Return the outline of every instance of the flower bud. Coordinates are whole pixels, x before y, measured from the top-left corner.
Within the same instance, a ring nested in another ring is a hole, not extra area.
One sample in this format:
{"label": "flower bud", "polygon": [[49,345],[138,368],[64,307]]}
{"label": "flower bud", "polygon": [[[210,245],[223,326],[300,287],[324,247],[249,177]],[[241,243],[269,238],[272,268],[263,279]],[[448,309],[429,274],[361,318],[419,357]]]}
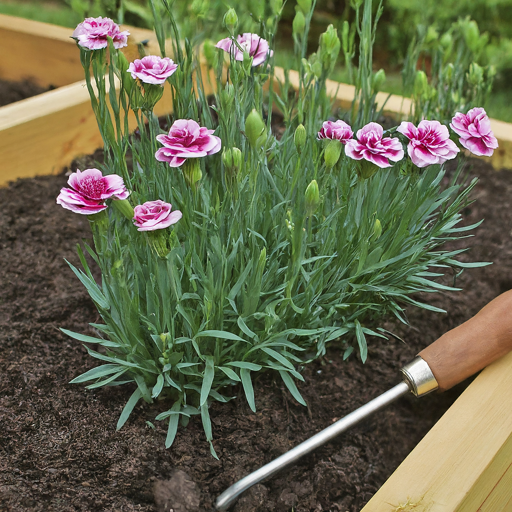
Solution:
{"label": "flower bud", "polygon": [[493,65],[488,65],[486,69],[487,79],[490,80],[494,79],[494,78],[496,75],[497,71],[495,66]]}
{"label": "flower bud", "polygon": [[453,74],[454,70],[454,66],[452,63],[448,63],[445,68],[445,72],[444,70],[446,80],[449,81],[451,81]]}
{"label": "flower bud", "polygon": [[223,23],[224,25],[231,34],[235,31],[238,25],[238,17],[235,10],[231,7],[226,13],[224,16]]}
{"label": "flower bud", "polygon": [[339,159],[341,155],[342,145],[340,141],[336,140],[331,140],[325,149],[324,156],[325,163],[327,168],[331,169],[335,166]]}
{"label": "flower bud", "polygon": [[270,0],[270,7],[273,14],[279,14],[283,6],[283,0]]}
{"label": "flower bud", "polygon": [[193,0],[191,5],[190,8],[194,16],[195,16],[199,18],[203,18],[206,14],[209,8],[209,1],[207,0]]}
{"label": "flower bud", "polygon": [[245,123],[245,133],[250,143],[253,148],[259,147],[263,144],[266,137],[266,128],[265,124],[262,119],[260,115],[254,108],[247,117]]}
{"label": "flower bud", "polygon": [[188,185],[192,188],[202,177],[202,173],[199,161],[195,158],[190,158],[185,161],[182,168],[185,179]]}
{"label": "flower bud", "polygon": [[296,130],[294,136],[294,142],[298,152],[301,153],[305,145],[307,136],[306,131],[303,125],[301,124],[300,123]]}
{"label": "flower bud", "polygon": [[474,52],[478,50],[478,48],[480,41],[480,34],[478,26],[475,20],[464,20],[462,27],[462,30],[465,41],[470,50]]}
{"label": "flower bud", "polygon": [[338,46],[338,52],[340,43],[339,39],[337,35],[337,31],[331,23],[327,29],[320,37],[320,44],[327,52],[332,53]]}
{"label": "flower bud", "polygon": [[310,12],[312,5],[312,0],[297,0],[297,4],[300,9],[304,14],[308,14]]}
{"label": "flower bud", "polygon": [[375,240],[379,239],[382,233],[382,227],[381,223],[379,219],[376,219],[374,224],[374,228],[373,232],[372,239]]}
{"label": "flower bud", "polygon": [[451,49],[451,48],[453,44],[453,39],[452,35],[448,32],[447,32],[443,34],[439,40],[439,42],[442,48],[446,50],[447,49]]}
{"label": "flower bud", "polygon": [[318,207],[320,203],[320,197],[318,184],[316,180],[312,180],[306,189],[305,194],[305,204],[307,215],[310,215],[315,212]]}
{"label": "flower bud", "polygon": [[434,26],[429,26],[424,41],[426,45],[428,45],[437,41],[439,37],[439,33],[438,32]]}
{"label": "flower bud", "polygon": [[373,91],[374,93],[378,92],[386,80],[386,75],[384,70],[380,69],[378,72],[374,73],[372,78],[373,86]]}
{"label": "flower bud", "polygon": [[338,57],[341,46],[341,44],[336,31],[331,23],[324,33],[320,35],[319,54],[323,69],[329,73],[333,68]]}
{"label": "flower bud", "polygon": [[415,77],[414,84],[414,95],[417,99],[421,97],[428,92],[428,80],[426,75],[424,71],[418,70]]}
{"label": "flower bud", "polygon": [[124,199],[120,200],[113,200],[112,202],[112,206],[116,209],[126,218],[131,221],[133,219],[134,215],[134,210],[130,203],[127,199]]}
{"label": "flower bud", "polygon": [[484,69],[475,62],[472,62],[470,66],[468,74],[468,79],[469,83],[473,86],[477,86],[482,84],[484,77]]}
{"label": "flower bud", "polygon": [[216,57],[217,53],[215,45],[210,39],[208,39],[204,41],[203,48],[203,54],[206,60],[207,64],[211,67],[215,67],[216,61]]}
{"label": "flower bud", "polygon": [[346,19],[343,23],[342,30],[342,45],[344,53],[350,53],[351,49],[349,43],[349,30],[350,28],[349,23]]}
{"label": "flower bud", "polygon": [[292,26],[293,32],[294,37],[302,36],[304,32],[306,23],[304,15],[300,10],[298,10],[293,20]]}
{"label": "flower bud", "polygon": [[236,175],[241,166],[242,160],[242,153],[238,147],[228,148],[228,149],[224,148],[222,155],[222,161],[227,170]]}

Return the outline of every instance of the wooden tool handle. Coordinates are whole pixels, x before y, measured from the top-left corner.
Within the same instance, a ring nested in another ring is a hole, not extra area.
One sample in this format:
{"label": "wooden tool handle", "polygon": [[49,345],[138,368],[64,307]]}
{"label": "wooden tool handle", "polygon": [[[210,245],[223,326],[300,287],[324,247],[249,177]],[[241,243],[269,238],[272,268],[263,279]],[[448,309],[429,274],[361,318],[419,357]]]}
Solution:
{"label": "wooden tool handle", "polygon": [[445,391],[474,374],[505,354],[512,350],[512,289],[497,297],[470,319],[464,323],[446,333],[419,354],[429,365],[439,385],[439,391]]}

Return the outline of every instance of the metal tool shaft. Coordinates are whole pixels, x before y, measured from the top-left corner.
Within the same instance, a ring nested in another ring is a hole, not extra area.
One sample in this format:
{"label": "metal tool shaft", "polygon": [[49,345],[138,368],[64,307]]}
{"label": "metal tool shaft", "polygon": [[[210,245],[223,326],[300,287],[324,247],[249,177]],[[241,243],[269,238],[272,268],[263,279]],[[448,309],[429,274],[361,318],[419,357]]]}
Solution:
{"label": "metal tool shaft", "polygon": [[223,511],[228,509],[237,499],[239,495],[253,485],[270,476],[337,436],[370,415],[393,402],[410,391],[409,385],[402,381],[401,383],[331,425],[284,454],[235,483],[218,497],[215,504],[217,509]]}

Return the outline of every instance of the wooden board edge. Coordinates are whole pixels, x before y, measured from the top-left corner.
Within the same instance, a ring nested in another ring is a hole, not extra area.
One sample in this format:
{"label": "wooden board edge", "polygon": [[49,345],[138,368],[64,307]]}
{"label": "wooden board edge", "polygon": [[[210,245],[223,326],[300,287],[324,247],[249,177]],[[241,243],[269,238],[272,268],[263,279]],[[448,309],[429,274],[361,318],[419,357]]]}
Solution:
{"label": "wooden board edge", "polygon": [[[512,397],[509,391],[512,385],[512,352],[486,368],[463,393],[370,500],[361,512],[417,512],[478,512],[492,492],[504,492],[497,485],[504,474],[508,476],[512,446]],[[505,497],[497,495],[502,502]],[[509,491],[512,496],[512,487]]]}

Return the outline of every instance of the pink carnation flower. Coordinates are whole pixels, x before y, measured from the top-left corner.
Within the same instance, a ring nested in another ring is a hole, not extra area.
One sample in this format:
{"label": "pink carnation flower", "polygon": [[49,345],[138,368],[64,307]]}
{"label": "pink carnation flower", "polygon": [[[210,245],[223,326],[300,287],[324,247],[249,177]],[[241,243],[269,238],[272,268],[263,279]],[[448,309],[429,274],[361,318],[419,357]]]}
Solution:
{"label": "pink carnation flower", "polygon": [[171,127],[168,135],[158,135],[156,138],[164,147],[157,150],[155,156],[157,160],[164,162],[168,162],[171,167],[178,167],[182,165],[187,158],[198,158],[217,153],[221,148],[221,139],[213,134],[215,130],[210,130],[204,127],[200,127],[198,123],[193,120],[187,120],[181,119],[175,121]]}
{"label": "pink carnation flower", "polygon": [[233,42],[232,38],[221,39],[215,46],[233,55],[236,61],[243,61],[244,52],[247,52],[253,59],[252,66],[258,66],[264,63],[267,58],[273,56],[273,51],[269,50],[269,46],[267,41],[256,34],[250,33],[246,33],[237,36],[237,41],[242,50]]}
{"label": "pink carnation flower", "polygon": [[105,199],[113,198],[122,200],[127,198],[129,194],[125,187],[123,180],[120,176],[113,174],[114,175],[103,176],[100,170],[93,168],[71,174],[68,180],[68,185],[72,188],[62,188],[56,202],[65,208],[77,213],[88,215],[97,213],[106,209],[107,207],[104,203]]}
{"label": "pink carnation flower", "polygon": [[353,136],[353,132],[348,124],[341,120],[335,122],[329,121],[325,121],[322,126],[322,129],[318,133],[317,137],[319,140],[324,139],[334,139],[338,140],[345,145]]}
{"label": "pink carnation flower", "polygon": [[133,79],[139,79],[143,82],[149,84],[155,84],[160,85],[165,83],[166,79],[172,75],[176,70],[178,66],[169,58],[163,58],[156,56],[146,56],[141,59],[137,59],[129,65],[128,72],[130,72]]}
{"label": "pink carnation flower", "polygon": [[110,18],[102,18],[101,16],[97,18],[87,18],[77,26],[73,33],[72,37],[76,39],[79,45],[90,50],[96,50],[106,48],[108,44],[107,37],[112,37],[114,48],[119,49],[127,46],[127,38],[130,32],[126,31],[120,32],[119,26],[113,22]]}
{"label": "pink carnation flower", "polygon": [[381,168],[386,168],[392,165],[389,160],[395,162],[400,161],[404,156],[403,146],[397,138],[383,138],[383,127],[377,123],[372,122],[357,131],[357,140],[351,139],[347,141],[345,148],[345,152],[348,157],[357,160],[365,159]]}
{"label": "pink carnation flower", "polygon": [[456,157],[459,149],[451,139],[450,141],[448,128],[437,121],[422,120],[416,128],[411,122],[402,122],[396,130],[406,136],[410,141],[407,148],[409,156],[414,164],[420,168],[435,164],[441,164]]}
{"label": "pink carnation flower", "polygon": [[483,108],[473,108],[465,115],[461,113],[456,113],[452,120],[449,127],[460,136],[460,144],[477,156],[492,156],[494,149],[498,148],[498,143],[491,129],[489,118]]}
{"label": "pink carnation flower", "polygon": [[151,231],[166,228],[182,219],[182,212],[178,210],[174,211],[171,211],[172,205],[161,200],[160,200],[146,202],[142,205],[135,206],[134,211],[134,223],[138,230],[139,231]]}

